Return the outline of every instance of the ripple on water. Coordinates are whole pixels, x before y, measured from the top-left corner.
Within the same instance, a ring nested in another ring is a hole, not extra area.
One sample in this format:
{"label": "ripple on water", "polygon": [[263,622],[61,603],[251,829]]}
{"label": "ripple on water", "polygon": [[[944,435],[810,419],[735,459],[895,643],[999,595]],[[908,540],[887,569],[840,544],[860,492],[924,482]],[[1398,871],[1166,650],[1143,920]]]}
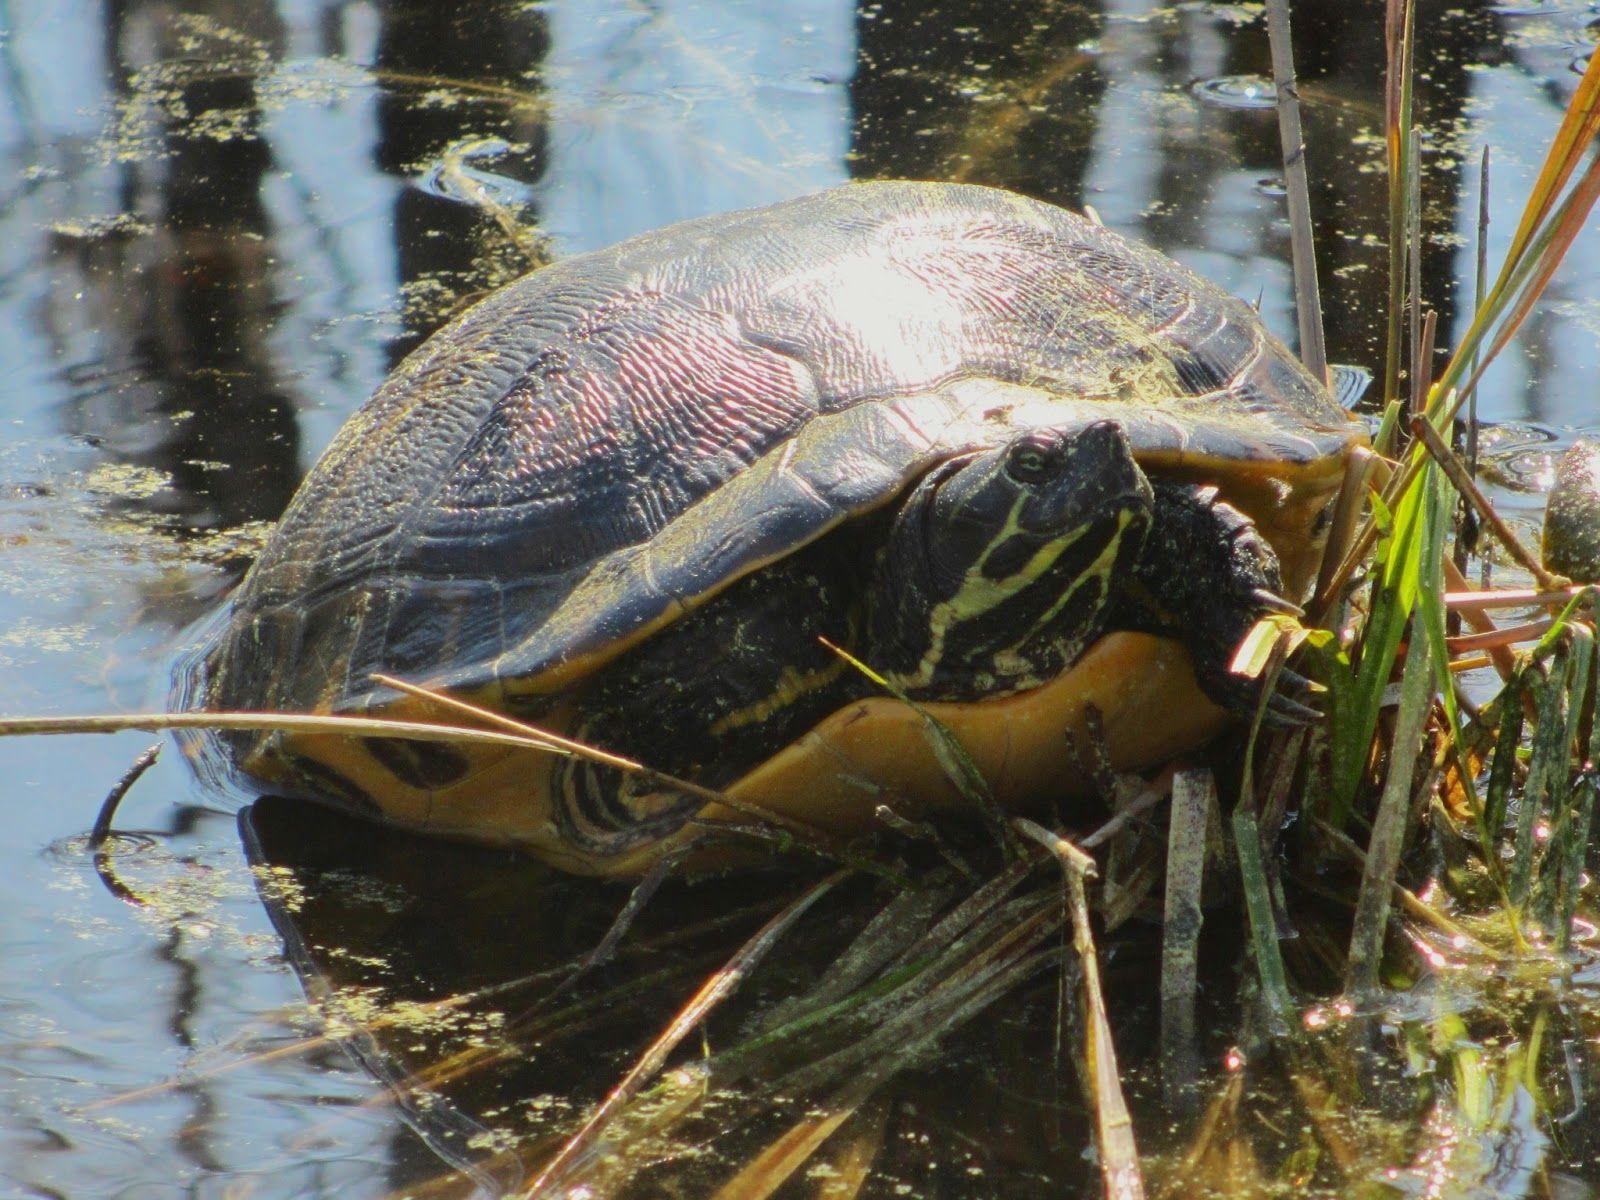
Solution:
{"label": "ripple on water", "polygon": [[495,137],[468,137],[460,139],[443,150],[431,167],[415,180],[415,185],[427,193],[459,203],[481,207],[485,196],[503,205],[516,206],[530,201],[534,192],[526,182],[494,168],[496,164],[528,152],[526,146]]}
{"label": "ripple on water", "polygon": [[1217,77],[1198,81],[1192,85],[1192,91],[1201,101],[1219,107],[1238,109],[1272,109],[1275,105],[1275,90],[1271,80],[1263,76],[1250,74]]}
{"label": "ripple on water", "polygon": [[1542,504],[1542,497],[1554,480],[1554,467],[1562,448],[1554,431],[1535,424],[1522,422],[1484,423],[1480,433],[1481,458],[1480,471],[1494,483],[1535,498]]}

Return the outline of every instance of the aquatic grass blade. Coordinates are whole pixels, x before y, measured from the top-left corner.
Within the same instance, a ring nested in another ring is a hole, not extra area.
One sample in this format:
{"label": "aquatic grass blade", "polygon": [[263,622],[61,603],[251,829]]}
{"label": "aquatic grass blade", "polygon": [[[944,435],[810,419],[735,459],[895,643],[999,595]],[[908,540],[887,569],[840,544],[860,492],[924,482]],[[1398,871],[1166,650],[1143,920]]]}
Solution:
{"label": "aquatic grass blade", "polygon": [[1279,945],[1271,895],[1262,857],[1259,830],[1253,814],[1243,802],[1234,808],[1231,822],[1251,941],[1268,1016],[1275,1033],[1286,1033],[1294,1006]]}
{"label": "aquatic grass blade", "polygon": [[1518,672],[1502,689],[1499,695],[1500,715],[1484,806],[1483,850],[1491,859],[1508,810],[1508,803],[1516,777],[1516,764],[1524,726],[1524,673]]}
{"label": "aquatic grass blade", "polygon": [[1573,787],[1576,815],[1567,848],[1566,877],[1560,923],[1560,949],[1569,948],[1575,911],[1581,892],[1585,864],[1590,847],[1590,835],[1597,796],[1600,791],[1600,652],[1591,654],[1591,676],[1588,692],[1590,699],[1590,736]]}
{"label": "aquatic grass blade", "polygon": [[1367,995],[1376,989],[1389,913],[1411,810],[1414,767],[1426,730],[1426,720],[1433,696],[1431,656],[1424,636],[1413,636],[1407,653],[1402,679],[1400,704],[1389,755],[1389,767],[1372,828],[1358,898],[1346,968],[1345,990],[1358,997]]}
{"label": "aquatic grass blade", "polygon": [[1013,849],[1011,828],[1000,809],[987,780],[964,746],[948,727],[902,689],[847,651],[824,638],[819,638],[822,644],[864,676],[915,712],[921,720],[927,741],[945,775],[967,800],[973,804],[995,830],[1008,853]]}
{"label": "aquatic grass blade", "polygon": [[1527,780],[1523,791],[1513,839],[1513,853],[1509,879],[1509,893],[1512,903],[1520,909],[1526,907],[1535,880],[1536,862],[1540,849],[1536,843],[1535,829],[1550,797],[1565,790],[1560,781],[1565,778],[1567,763],[1565,702],[1569,684],[1571,657],[1565,646],[1558,647],[1549,665],[1548,673],[1534,688],[1538,713],[1532,736]]}
{"label": "aquatic grass blade", "polygon": [[[1573,921],[1581,891],[1595,796],[1593,773],[1588,763],[1581,763],[1565,793],[1553,839],[1553,852],[1559,864],[1559,878],[1551,891],[1550,905],[1556,925],[1556,946],[1563,951],[1570,945]],[[1583,716],[1592,698],[1596,671],[1595,636],[1589,629],[1580,624],[1573,627],[1574,662],[1571,689],[1568,699],[1567,739],[1563,750],[1570,756],[1580,735]]]}
{"label": "aquatic grass blade", "polygon": [[1423,489],[1414,486],[1406,488],[1387,523],[1383,506],[1375,499],[1375,514],[1380,526],[1389,525],[1374,551],[1376,574],[1370,614],[1363,632],[1351,703],[1335,711],[1341,722],[1334,728],[1331,747],[1333,768],[1331,814],[1335,825],[1341,827],[1352,809],[1366,768],[1383,700],[1405,630],[1414,608],[1421,575],[1424,500]]}
{"label": "aquatic grass blade", "polygon": [[[1459,768],[1457,776],[1480,835],[1486,834],[1482,805],[1472,771],[1466,768],[1471,755],[1463,737],[1460,706],[1451,679],[1451,653],[1448,641],[1448,617],[1444,602],[1445,531],[1451,526],[1456,499],[1446,487],[1442,464],[1435,463],[1421,478],[1424,525],[1419,576],[1417,616],[1413,624],[1413,635],[1425,638],[1432,661],[1433,676],[1440,684],[1438,690],[1452,754]],[[1440,446],[1438,451],[1453,456],[1448,447]],[[1431,430],[1424,421],[1418,426]]]}

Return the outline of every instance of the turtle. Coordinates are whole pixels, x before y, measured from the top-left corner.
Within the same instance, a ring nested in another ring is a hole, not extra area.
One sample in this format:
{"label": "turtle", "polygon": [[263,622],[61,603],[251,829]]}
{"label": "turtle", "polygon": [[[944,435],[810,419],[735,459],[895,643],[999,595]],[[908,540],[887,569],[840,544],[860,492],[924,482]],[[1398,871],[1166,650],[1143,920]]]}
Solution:
{"label": "turtle", "polygon": [[[415,349],[349,420],[308,475],[193,662],[187,692],[196,707],[440,719],[436,706],[379,685],[375,672],[413,681],[820,827],[862,829],[883,803],[905,814],[963,802],[943,767],[953,735],[1001,804],[1084,792],[1066,742],[1097,711],[1114,767],[1140,770],[1194,748],[1257,702],[1257,684],[1228,669],[1237,644],[1262,616],[1293,609],[1314,575],[1347,459],[1366,429],[1242,303],[1165,256],[1063,208],[978,184],[860,181],[760,208],[692,219],[542,268],[486,296]],[[218,736],[229,772],[404,827],[527,850],[567,871],[635,875],[732,810],[585,759],[522,750],[280,731]],[[1315,712],[1283,693],[1265,711],[1292,722]]]}

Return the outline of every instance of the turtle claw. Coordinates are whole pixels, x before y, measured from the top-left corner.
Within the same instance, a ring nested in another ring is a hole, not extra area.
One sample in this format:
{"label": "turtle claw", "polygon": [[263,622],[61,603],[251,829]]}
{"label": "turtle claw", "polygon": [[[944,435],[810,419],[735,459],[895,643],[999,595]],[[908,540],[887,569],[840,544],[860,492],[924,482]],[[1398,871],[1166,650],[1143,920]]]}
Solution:
{"label": "turtle claw", "polygon": [[1262,724],[1279,728],[1296,728],[1308,726],[1321,721],[1323,716],[1322,712],[1276,690],[1268,700],[1262,714]]}
{"label": "turtle claw", "polygon": [[1323,686],[1294,670],[1285,667],[1280,669],[1277,677],[1279,688],[1287,688],[1300,693],[1310,695],[1324,691]]}
{"label": "turtle claw", "polygon": [[1305,610],[1300,606],[1280,595],[1263,587],[1256,587],[1251,590],[1250,596],[1260,607],[1269,611],[1298,618],[1305,616]]}

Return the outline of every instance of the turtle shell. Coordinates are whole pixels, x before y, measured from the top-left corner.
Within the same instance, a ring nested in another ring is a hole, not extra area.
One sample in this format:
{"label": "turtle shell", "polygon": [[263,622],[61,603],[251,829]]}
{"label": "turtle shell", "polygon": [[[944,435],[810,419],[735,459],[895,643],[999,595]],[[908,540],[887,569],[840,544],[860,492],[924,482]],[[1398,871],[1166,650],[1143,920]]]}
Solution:
{"label": "turtle shell", "polygon": [[348,711],[383,702],[369,676],[379,670],[483,695],[558,691],[740,577],[894,496],[934,460],[1008,436],[1020,425],[1119,420],[1145,469],[1217,483],[1265,528],[1292,579],[1303,576],[1314,522],[1361,430],[1244,305],[1170,260],[1067,211],[1002,191],[965,184],[859,183],[756,210],[695,219],[542,269],[491,294],[411,354],[344,428],[308,476],[241,588],[207,660],[206,702],[213,707]]}

